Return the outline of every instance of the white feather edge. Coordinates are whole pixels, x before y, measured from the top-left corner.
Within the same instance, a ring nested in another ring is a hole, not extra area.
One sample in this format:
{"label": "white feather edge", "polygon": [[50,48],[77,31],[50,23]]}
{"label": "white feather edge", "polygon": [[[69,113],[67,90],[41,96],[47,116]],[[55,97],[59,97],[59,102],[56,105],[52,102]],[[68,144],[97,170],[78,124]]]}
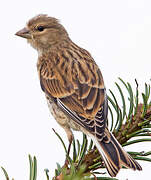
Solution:
{"label": "white feather edge", "polygon": [[97,140],[92,134],[88,134],[91,139],[92,139],[96,146],[102,157],[105,162],[106,165],[107,163],[107,162],[105,154],[103,150]]}

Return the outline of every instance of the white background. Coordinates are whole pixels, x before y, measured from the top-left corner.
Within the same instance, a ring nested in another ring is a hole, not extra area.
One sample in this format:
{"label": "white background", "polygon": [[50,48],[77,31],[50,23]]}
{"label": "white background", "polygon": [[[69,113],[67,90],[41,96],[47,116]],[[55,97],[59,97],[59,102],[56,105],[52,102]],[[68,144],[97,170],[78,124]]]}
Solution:
{"label": "white background", "polygon": [[[49,0],[44,1],[33,0],[27,1],[14,0],[12,1],[4,0],[0,7],[0,71],[0,165],[5,167],[9,175],[17,180],[27,180],[29,176],[28,154],[36,155],[38,162],[38,180],[46,179],[43,169],[48,168],[50,171],[50,175],[53,176],[57,161],[63,165],[64,157],[64,151],[58,139],[52,131],[52,128],[57,129],[67,144],[66,136],[64,132],[55,121],[50,114],[46,103],[44,95],[40,88],[36,66],[37,56],[37,52],[28,45],[25,40],[14,35],[14,33],[24,27],[27,20],[39,13],[45,13],[60,19],[62,23],[68,31],[72,40],[80,46],[89,50],[100,67],[103,74],[106,85],[108,89],[115,89],[114,82],[120,77],[133,84],[136,77],[143,91],[144,82],[150,82],[151,74],[151,0],[108,0],[78,0],[74,1],[68,0]],[[129,170],[121,170],[117,177],[121,180],[148,179],[150,179],[150,175],[151,163],[143,162],[139,162],[143,167],[143,172],[136,172]],[[136,150],[140,151],[145,150],[151,150],[151,143],[136,145],[127,147],[126,150]],[[2,172],[0,170],[0,180],[5,180]],[[81,136],[80,132],[74,134],[77,137]]]}

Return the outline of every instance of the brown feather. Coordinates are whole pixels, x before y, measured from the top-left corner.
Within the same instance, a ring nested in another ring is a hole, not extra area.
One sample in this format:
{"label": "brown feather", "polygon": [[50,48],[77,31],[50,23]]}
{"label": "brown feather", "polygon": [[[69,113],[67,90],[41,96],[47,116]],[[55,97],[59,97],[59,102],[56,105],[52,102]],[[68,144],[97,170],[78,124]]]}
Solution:
{"label": "brown feather", "polygon": [[[98,71],[99,69],[92,59],[90,65],[87,65],[86,61],[84,57],[89,56],[86,58],[90,59],[90,54],[82,50],[83,54],[79,51],[77,55],[81,57],[81,59],[74,59],[74,72],[73,69],[73,60],[71,57],[72,48],[70,51],[65,49],[61,50],[56,53],[50,53],[50,58],[49,56],[45,57],[39,59],[38,65],[40,64],[42,65],[37,67],[40,72],[40,79],[42,84],[44,89],[45,87],[45,92],[56,98],[62,98],[63,103],[71,110],[82,116],[86,118],[94,118],[104,100],[104,93],[101,93],[104,86],[103,77],[100,81],[100,75],[98,78]],[[49,73],[52,68],[53,73]],[[74,48],[74,54],[77,48],[77,45],[75,50]],[[43,59],[46,58],[46,60]]]}
{"label": "brown feather", "polygon": [[[107,113],[108,108],[106,90],[105,90],[103,78],[100,70],[89,52],[73,43],[69,37],[67,32],[63,26],[55,18],[44,15],[38,15],[30,20],[27,24],[27,27],[17,33],[17,35],[28,39],[28,41],[39,53],[39,57],[37,65],[40,80],[41,88],[45,92],[49,107],[52,114],[59,124],[63,127],[67,134],[71,146],[72,138],[73,140],[71,129],[79,130],[87,134],[92,138],[101,154],[110,175],[115,177],[122,165],[135,170],[141,170],[141,166],[127,154],[106,127]],[[41,26],[42,27],[42,31],[37,28]]]}

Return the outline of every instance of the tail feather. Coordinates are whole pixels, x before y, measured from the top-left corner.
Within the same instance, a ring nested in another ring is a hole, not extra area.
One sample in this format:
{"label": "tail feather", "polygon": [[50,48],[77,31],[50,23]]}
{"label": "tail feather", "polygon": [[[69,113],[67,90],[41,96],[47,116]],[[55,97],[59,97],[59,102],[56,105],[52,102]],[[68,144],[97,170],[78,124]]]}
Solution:
{"label": "tail feather", "polygon": [[122,167],[122,165],[128,168],[130,168],[134,170],[142,170],[142,168],[137,161],[132,158],[123,148],[112,134],[110,132],[111,137],[111,141],[114,143],[118,150],[120,155],[120,163]]}
{"label": "tail feather", "polygon": [[114,136],[106,129],[107,133],[106,132],[107,136],[101,141],[97,140],[97,138],[93,136],[91,136],[91,137],[99,151],[105,163],[105,165],[110,176],[115,177],[119,171],[122,166],[127,167],[125,168],[130,168],[134,170],[142,170],[142,169],[138,162],[135,161],[123,148],[118,142]]}

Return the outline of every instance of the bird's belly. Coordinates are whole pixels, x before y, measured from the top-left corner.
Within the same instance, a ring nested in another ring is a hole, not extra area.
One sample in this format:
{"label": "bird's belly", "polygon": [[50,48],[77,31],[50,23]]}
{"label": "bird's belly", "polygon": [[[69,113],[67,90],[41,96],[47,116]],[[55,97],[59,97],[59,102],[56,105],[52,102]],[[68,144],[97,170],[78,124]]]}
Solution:
{"label": "bird's belly", "polygon": [[64,127],[67,126],[73,129],[73,130],[77,130],[78,131],[81,129],[79,125],[76,123],[68,116],[52,101],[51,100],[50,98],[46,97],[49,109],[52,115],[59,124]]}

